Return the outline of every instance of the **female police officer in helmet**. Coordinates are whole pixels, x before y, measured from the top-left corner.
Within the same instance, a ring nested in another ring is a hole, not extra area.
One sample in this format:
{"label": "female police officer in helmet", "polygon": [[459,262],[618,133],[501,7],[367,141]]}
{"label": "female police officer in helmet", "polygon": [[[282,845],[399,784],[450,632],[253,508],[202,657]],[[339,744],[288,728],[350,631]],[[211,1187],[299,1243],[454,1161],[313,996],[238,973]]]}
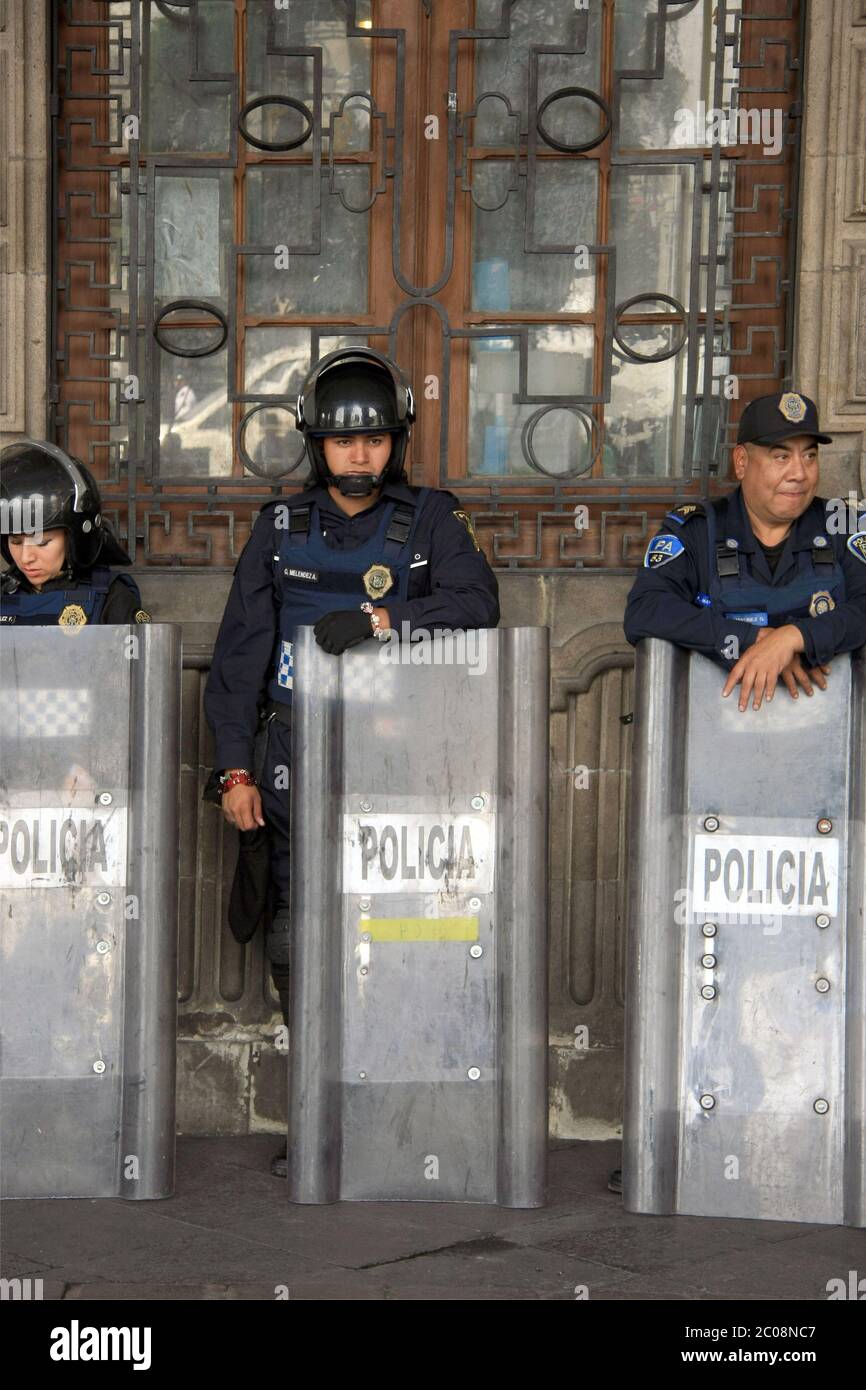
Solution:
{"label": "female police officer in helmet", "polygon": [[60,448],[47,442],[26,441],[8,446],[0,454],[0,506],[3,510],[0,549],[10,568],[0,576],[0,620],[1,624],[78,626],[88,623],[149,623],[136,582],[128,575],[111,573],[110,565],[129,565],[132,561],[114,536],[102,514],[98,488],[87,467]]}
{"label": "female police officer in helmet", "polygon": [[[204,706],[215,737],[215,767],[222,775],[222,808],[227,822],[242,832],[240,867],[251,844],[268,840],[271,893],[269,913],[262,892],[244,891],[238,884],[251,882],[251,873],[238,874],[232,901],[242,909],[228,918],[238,939],[249,939],[259,915],[271,916],[265,944],[284,1013],[287,1018],[289,946],[289,797],[285,776],[292,752],[290,727],[296,626],[313,626],[318,645],[333,655],[385,633],[494,627],[499,621],[498,585],[457,497],[447,491],[409,486],[403,466],[415,409],[411,389],[394,362],[367,347],[340,349],[323,358],[308,376],[298,401],[297,426],[304,434],[312,475],[306,492],[276,499],[263,509],[240,559],[217,640]],[[266,752],[253,746],[261,707],[268,717]],[[271,1170],[284,1175],[286,1160],[282,1154]]]}

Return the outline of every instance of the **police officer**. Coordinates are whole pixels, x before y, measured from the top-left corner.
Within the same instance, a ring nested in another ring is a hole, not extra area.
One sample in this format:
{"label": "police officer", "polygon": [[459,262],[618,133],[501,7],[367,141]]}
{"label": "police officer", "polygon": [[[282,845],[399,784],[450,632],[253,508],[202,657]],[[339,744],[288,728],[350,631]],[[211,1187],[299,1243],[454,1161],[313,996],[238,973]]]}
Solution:
{"label": "police officer", "polygon": [[[739,710],[770,700],[780,678],[793,698],[813,694],[812,681],[825,689],[831,658],[866,643],[866,505],[818,498],[818,445],[833,440],[821,432],[815,403],[796,391],[759,397],[744,407],[732,460],[739,486],[730,496],[674,507],[650,544],[627,603],[624,625],[626,637],[635,645],[643,637],[659,637],[704,654],[729,671],[721,694],[727,698],[739,683]],[[622,1192],[621,1170],[614,1170],[608,1184],[611,1191]]]}
{"label": "police officer", "polygon": [[[312,369],[297,402],[297,428],[304,433],[313,484],[299,495],[274,500],[262,510],[237,566],[217,641],[204,706],[215,740],[215,767],[221,770],[222,808],[227,822],[247,834],[267,825],[272,893],[266,948],[284,1016],[287,1021],[289,941],[289,796],[286,779],[291,750],[291,706],[294,671],[294,631],[299,625],[313,626],[318,644],[332,655],[396,629],[398,633],[496,626],[499,619],[498,584],[475,538],[471,521],[451,492],[409,485],[403,467],[415,412],[412,391],[399,369],[386,357],[368,348],[354,347],[331,352]],[[268,724],[262,775],[254,766],[254,742],[262,704]],[[286,1175],[285,1152],[271,1164],[273,1173]]]}
{"label": "police officer", "polygon": [[624,623],[626,638],[635,645],[643,637],[659,637],[704,654],[729,670],[722,693],[726,698],[740,684],[739,709],[771,699],[780,678],[795,699],[800,686],[811,697],[813,680],[824,689],[831,659],[866,643],[866,504],[818,498],[818,444],[833,442],[820,429],[815,402],[795,391],[756,398],[743,411],[732,461],[739,486],[730,496],[678,506],[667,514],[661,530],[650,543],[628,599]]}
{"label": "police officer", "polygon": [[131,565],[131,560],[113,534],[102,512],[98,488],[88,469],[81,462],[51,443],[27,441],[5,447],[0,454],[0,507],[2,511],[0,550],[9,567],[0,577],[0,624],[81,626],[87,623],[129,624],[150,622],[150,615],[143,609],[138,588],[131,576],[111,573],[110,565]]}

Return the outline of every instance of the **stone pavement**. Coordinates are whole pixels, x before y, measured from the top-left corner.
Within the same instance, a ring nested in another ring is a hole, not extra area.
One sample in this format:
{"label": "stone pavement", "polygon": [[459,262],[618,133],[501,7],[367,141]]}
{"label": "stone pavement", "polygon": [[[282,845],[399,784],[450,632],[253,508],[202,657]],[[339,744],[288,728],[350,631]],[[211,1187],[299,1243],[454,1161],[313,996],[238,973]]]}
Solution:
{"label": "stone pavement", "polygon": [[129,1203],[119,1200],[9,1201],[2,1209],[2,1275],[42,1280],[45,1300],[273,1300],[280,1285],[292,1300],[462,1301],[573,1300],[584,1285],[589,1300],[827,1300],[827,1280],[866,1270],[866,1238],[862,1231],[787,1223],[630,1215],[606,1188],[607,1171],[619,1162],[619,1143],[555,1142],[551,1144],[549,1206],[531,1211],[439,1203],[366,1203],[300,1207],[286,1202],[283,1182],[268,1175],[268,1160],[279,1144],[273,1135],[233,1138],[179,1138],[176,1197],[160,1202]]}

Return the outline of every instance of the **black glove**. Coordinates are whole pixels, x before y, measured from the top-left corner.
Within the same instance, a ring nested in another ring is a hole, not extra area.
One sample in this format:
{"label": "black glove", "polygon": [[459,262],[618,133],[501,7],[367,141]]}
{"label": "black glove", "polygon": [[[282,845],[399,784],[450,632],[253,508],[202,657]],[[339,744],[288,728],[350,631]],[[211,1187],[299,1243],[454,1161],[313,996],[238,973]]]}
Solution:
{"label": "black glove", "polygon": [[348,649],[372,637],[373,631],[371,620],[369,615],[359,610],[343,610],[330,613],[321,618],[314,628],[314,632],[317,643],[327,652],[333,654],[341,654]]}

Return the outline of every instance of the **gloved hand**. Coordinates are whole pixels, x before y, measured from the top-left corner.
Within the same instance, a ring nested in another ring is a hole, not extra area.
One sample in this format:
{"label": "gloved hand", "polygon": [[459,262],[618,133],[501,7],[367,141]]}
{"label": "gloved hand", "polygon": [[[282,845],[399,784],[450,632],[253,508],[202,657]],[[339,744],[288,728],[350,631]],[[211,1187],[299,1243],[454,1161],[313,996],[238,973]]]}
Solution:
{"label": "gloved hand", "polygon": [[350,609],[332,612],[322,617],[313,629],[317,643],[328,653],[339,654],[373,636],[373,629],[370,616],[362,611]]}

